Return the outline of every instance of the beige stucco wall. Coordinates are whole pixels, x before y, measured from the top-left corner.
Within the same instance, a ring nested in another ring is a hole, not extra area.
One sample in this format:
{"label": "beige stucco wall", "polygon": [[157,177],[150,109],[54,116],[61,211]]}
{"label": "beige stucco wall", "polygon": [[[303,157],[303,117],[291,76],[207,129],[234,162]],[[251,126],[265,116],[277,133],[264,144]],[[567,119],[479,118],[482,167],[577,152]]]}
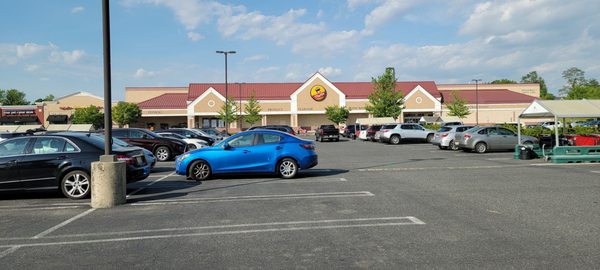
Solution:
{"label": "beige stucco wall", "polygon": [[346,108],[350,110],[350,111],[355,110],[365,110],[365,107],[370,103],[367,101],[358,101],[346,100]]}
{"label": "beige stucco wall", "polygon": [[290,125],[290,115],[267,115],[262,117],[266,117],[267,121],[267,125]]}
{"label": "beige stucco wall", "polygon": [[[291,110],[291,106],[289,102],[287,103],[261,103],[259,100],[259,105],[261,108],[261,112],[288,112]],[[246,103],[242,103],[242,112],[245,112],[244,108],[245,108]]]}
{"label": "beige stucco wall", "polygon": [[[511,122],[517,122],[519,116],[522,112],[529,104],[513,104],[511,105],[504,105],[500,106],[496,105],[486,105],[484,106],[480,105],[478,110],[479,120],[479,124],[484,125],[500,123]],[[476,116],[477,117],[475,106],[468,105],[472,113],[463,119],[463,123],[474,124],[477,122]],[[449,112],[445,106],[444,107],[442,113],[442,117],[447,116]]]}
{"label": "beige stucco wall", "polygon": [[311,114],[307,115],[298,115],[298,126],[303,128],[310,127],[310,130],[313,130],[324,124],[335,124],[328,120],[326,115],[322,114]]}
{"label": "beige stucco wall", "polygon": [[[427,95],[420,91],[417,91],[407,99],[404,104],[406,109],[431,109],[432,111],[435,109],[435,105],[434,101],[430,99]],[[420,98],[421,102],[417,102]]]}
{"label": "beige stucco wall", "polygon": [[49,115],[66,115],[70,117],[73,113],[75,109],[87,107],[91,105],[104,108],[104,103],[103,99],[99,99],[95,97],[87,95],[74,95],[52,102],[48,102],[44,103],[44,126],[46,126],[50,123],[46,120]]}
{"label": "beige stucco wall", "polygon": [[[327,106],[335,105],[339,105],[339,95],[334,90],[330,88],[319,78],[317,78],[305,88],[300,90],[297,97],[297,108],[299,112],[306,111],[324,111]],[[311,88],[316,85],[321,85],[326,90],[327,94],[326,98],[322,101],[316,101],[311,97],[310,92]]]}
{"label": "beige stucco wall", "polygon": [[[197,113],[218,113],[224,105],[224,101],[219,98],[218,96],[213,93],[209,93],[197,103],[194,107],[194,112]],[[214,103],[213,107],[209,106],[209,102],[212,100]]]}
{"label": "beige stucco wall", "polygon": [[369,116],[369,114],[367,113],[351,113],[348,118],[346,122],[346,124],[352,124],[356,123],[356,119],[361,118],[368,118]]}
{"label": "beige stucco wall", "polygon": [[[519,93],[535,97],[539,97],[540,93],[540,84],[479,84],[477,87],[479,90],[492,89],[505,89]],[[437,84],[438,90],[475,90],[477,86],[474,84]]]}
{"label": "beige stucco wall", "polygon": [[174,115],[172,114],[181,115],[187,115],[187,110],[185,109],[167,109],[169,110],[161,109],[143,109],[142,111],[142,115]]}
{"label": "beige stucco wall", "polygon": [[139,103],[164,94],[171,93],[188,93],[188,87],[125,87],[125,102]]}

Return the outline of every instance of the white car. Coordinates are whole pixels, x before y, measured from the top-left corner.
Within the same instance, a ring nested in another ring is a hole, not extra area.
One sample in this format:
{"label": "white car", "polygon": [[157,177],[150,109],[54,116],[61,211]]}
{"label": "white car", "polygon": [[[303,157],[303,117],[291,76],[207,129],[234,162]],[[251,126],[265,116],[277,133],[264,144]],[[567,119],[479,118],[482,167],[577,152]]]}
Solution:
{"label": "white car", "polygon": [[554,121],[547,121],[545,122],[541,122],[540,125],[544,127],[549,129],[554,130],[556,124],[558,127],[562,127],[562,123],[559,121],[555,123]]}
{"label": "white car", "polygon": [[384,125],[381,129],[380,142],[394,144],[399,144],[403,140],[416,140],[425,141],[429,143],[433,139],[435,131],[427,129],[422,126],[418,124],[408,123],[402,123],[396,124]]}
{"label": "white car", "polygon": [[184,141],[187,145],[189,150],[194,150],[209,146],[207,142],[203,140],[195,138],[187,138],[181,135],[175,133],[167,132],[159,132],[157,134],[163,137],[179,139]]}

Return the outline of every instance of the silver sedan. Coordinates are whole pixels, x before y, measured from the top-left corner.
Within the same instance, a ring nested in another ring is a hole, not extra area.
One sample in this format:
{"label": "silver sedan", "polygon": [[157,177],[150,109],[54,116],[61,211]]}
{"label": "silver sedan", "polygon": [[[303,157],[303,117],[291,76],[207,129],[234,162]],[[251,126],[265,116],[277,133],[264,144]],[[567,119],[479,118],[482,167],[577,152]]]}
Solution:
{"label": "silver sedan", "polygon": [[[513,150],[518,143],[518,138],[516,133],[509,129],[498,126],[487,126],[483,127],[475,127],[455,136],[454,140],[458,147],[459,148],[465,151],[470,151],[474,150],[478,153],[484,153],[491,150]],[[528,145],[529,144],[535,144],[539,142],[537,138],[529,136],[522,136],[520,144]]]}

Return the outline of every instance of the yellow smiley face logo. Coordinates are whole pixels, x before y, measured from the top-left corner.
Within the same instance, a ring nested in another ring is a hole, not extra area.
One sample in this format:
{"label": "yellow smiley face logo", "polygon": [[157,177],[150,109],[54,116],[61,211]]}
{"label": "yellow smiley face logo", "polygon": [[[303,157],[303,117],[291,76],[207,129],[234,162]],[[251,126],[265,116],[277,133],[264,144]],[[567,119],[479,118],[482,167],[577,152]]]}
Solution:
{"label": "yellow smiley face logo", "polygon": [[311,97],[316,101],[321,101],[325,99],[327,95],[327,91],[326,90],[323,86],[319,85],[316,85],[311,88],[310,93]]}

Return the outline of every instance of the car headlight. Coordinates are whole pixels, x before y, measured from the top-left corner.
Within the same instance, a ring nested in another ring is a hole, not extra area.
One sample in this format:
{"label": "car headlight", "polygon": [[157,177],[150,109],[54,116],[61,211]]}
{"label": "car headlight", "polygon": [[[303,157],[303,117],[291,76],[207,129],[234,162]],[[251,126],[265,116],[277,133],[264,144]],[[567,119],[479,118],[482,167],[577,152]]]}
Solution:
{"label": "car headlight", "polygon": [[183,160],[187,158],[187,156],[188,158],[190,154],[188,153],[184,153],[186,154],[183,154],[179,156],[179,160]]}

